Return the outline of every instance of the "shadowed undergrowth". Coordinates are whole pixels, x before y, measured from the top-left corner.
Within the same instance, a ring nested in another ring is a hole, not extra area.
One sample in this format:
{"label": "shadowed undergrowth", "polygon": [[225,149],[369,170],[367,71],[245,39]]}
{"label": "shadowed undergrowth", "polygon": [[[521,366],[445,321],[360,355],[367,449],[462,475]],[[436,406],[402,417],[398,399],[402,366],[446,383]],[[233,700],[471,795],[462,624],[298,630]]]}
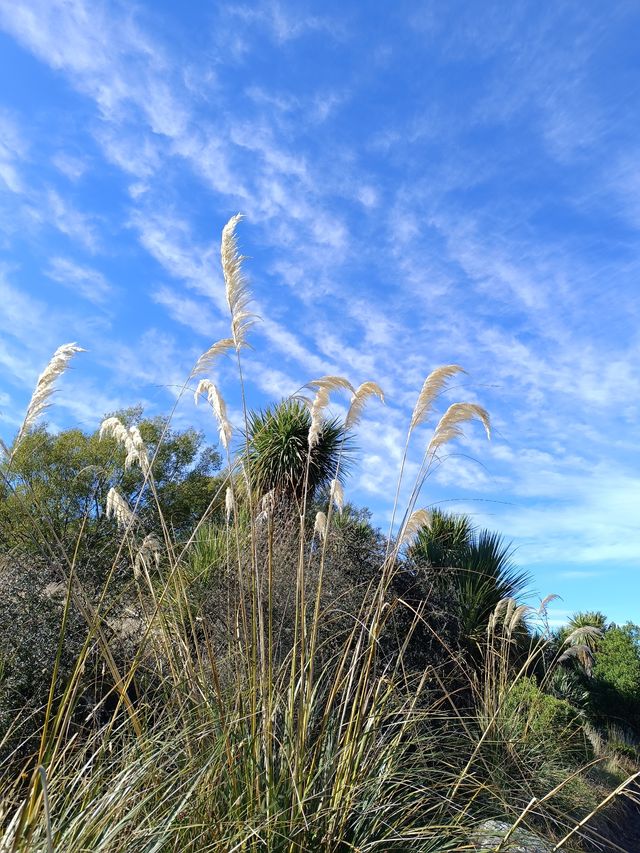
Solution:
{"label": "shadowed undergrowth", "polygon": [[[237,216],[222,231],[222,264],[231,319],[231,338],[215,343],[200,359],[183,387],[206,399],[217,422],[223,458],[202,449],[197,435],[172,432],[169,419],[146,422],[134,411],[108,417],[95,437],[60,447],[36,422],[49,403],[55,382],[79,348],[63,346],[42,375],[15,443],[4,451],[2,517],[4,551],[0,573],[5,613],[15,614],[0,648],[2,787],[0,819],[1,851],[425,851],[481,850],[485,820],[501,820],[508,829],[492,849],[507,849],[526,831],[563,850],[595,849],[617,814],[614,800],[634,778],[635,764],[616,757],[592,735],[576,704],[552,694],[567,658],[578,658],[591,628],[583,625],[560,639],[543,629],[545,606],[536,612],[518,601],[526,584],[499,537],[418,505],[429,474],[467,423],[477,419],[489,434],[489,416],[478,404],[452,403],[438,419],[433,415],[458,365],[437,368],[424,382],[409,425],[393,511],[392,536],[375,531],[365,513],[344,502],[346,475],[354,463],[355,436],[367,403],[384,401],[382,390],[371,380],[356,387],[342,377],[325,376],[308,383],[305,393],[257,413],[248,409],[242,371],[246,339],[254,320],[235,235]],[[209,377],[219,357],[235,359],[243,404],[240,428],[231,425],[222,393]],[[435,424],[414,481],[406,482],[405,461],[417,428],[432,418]],[[331,395],[347,396],[345,421],[328,416]],[[82,485],[61,515],[59,497],[71,484]],[[39,469],[29,467],[37,442],[47,450]],[[67,472],[90,452],[92,461],[70,477]]]}

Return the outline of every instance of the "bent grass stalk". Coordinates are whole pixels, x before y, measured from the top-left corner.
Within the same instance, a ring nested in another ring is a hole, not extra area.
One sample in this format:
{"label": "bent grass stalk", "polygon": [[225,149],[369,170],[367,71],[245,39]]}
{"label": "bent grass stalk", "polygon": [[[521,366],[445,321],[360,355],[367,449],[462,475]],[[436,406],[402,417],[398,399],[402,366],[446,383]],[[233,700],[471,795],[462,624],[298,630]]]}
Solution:
{"label": "bent grass stalk", "polygon": [[[508,695],[546,648],[545,641],[533,646],[515,671],[509,667],[514,636],[528,615],[526,606],[502,601],[489,624],[482,670],[467,684],[480,711],[477,719],[467,719],[437,666],[428,664],[417,675],[409,672],[408,654],[414,637],[421,628],[443,646],[451,670],[466,677],[460,657],[429,623],[427,599],[418,604],[389,592],[408,540],[429,521],[429,513],[415,508],[438,451],[461,434],[463,424],[478,418],[489,432],[487,412],[474,404],[453,403],[439,420],[425,451],[396,537],[392,539],[411,435],[431,415],[435,401],[461,367],[449,364],[426,377],[410,422],[393,503],[391,527],[378,574],[364,584],[366,592],[350,614],[350,628],[327,659],[320,632],[325,618],[323,599],[331,549],[332,521],[344,502],[339,484],[345,436],[340,447],[316,550],[308,542],[309,470],[331,391],[350,391],[347,427],[355,427],[369,398],[385,399],[380,387],[369,380],[355,389],[345,378],[329,376],[316,380],[302,494],[296,509],[298,534],[295,560],[293,630],[290,644],[278,658],[274,630],[274,571],[281,556],[275,545],[280,518],[266,507],[266,531],[258,534],[256,483],[230,452],[231,428],[222,396],[209,377],[200,378],[196,392],[206,392],[215,413],[226,458],[225,476],[209,506],[185,540],[177,543],[163,514],[152,469],[169,422],[151,459],[143,455],[137,433],[113,423],[109,428],[123,443],[129,465],[140,461],[145,487],[158,509],[163,543],[160,578],[151,578],[146,561],[156,545],[136,532],[140,497],[128,516],[113,496],[110,506],[122,526],[117,554],[94,605],[74,574],[85,518],[72,557],[65,556],[67,590],[37,763],[24,797],[17,788],[1,821],[10,850],[124,851],[128,849],[240,851],[277,850],[426,850],[466,849],[477,802],[484,796],[485,786],[473,778],[477,762],[491,775],[491,766],[484,750]],[[227,653],[208,622],[198,624],[184,567],[216,501],[224,494],[224,564],[240,592],[236,602],[229,592]],[[215,344],[199,358],[178,398],[192,379],[208,372],[217,357],[235,351],[248,460],[249,419],[241,353],[254,320],[236,238],[237,215],[225,226],[220,250],[233,336]],[[133,659],[121,674],[105,631],[107,593],[118,559],[130,549],[133,574],[141,564],[147,586],[132,579],[146,617]],[[118,701],[107,722],[80,744],[69,735],[82,672],[94,639],[111,674]],[[149,647],[163,674],[158,693],[166,703],[156,710],[165,728],[156,728],[127,695]],[[55,692],[66,627],[72,605],[84,614],[89,631],[76,665],[54,713]],[[420,765],[418,758],[448,725],[466,737],[465,751]],[[503,846],[529,817],[568,786],[578,771],[519,807]],[[390,625],[400,613],[410,614],[396,653],[385,658],[381,650]],[[565,835],[557,850],[625,788],[621,784]],[[47,550],[64,549],[45,518]],[[410,773],[413,763],[431,774],[423,781]],[[304,591],[317,564],[313,598]],[[258,538],[266,534],[266,553],[259,557]],[[243,501],[248,511],[248,530],[241,516]]]}

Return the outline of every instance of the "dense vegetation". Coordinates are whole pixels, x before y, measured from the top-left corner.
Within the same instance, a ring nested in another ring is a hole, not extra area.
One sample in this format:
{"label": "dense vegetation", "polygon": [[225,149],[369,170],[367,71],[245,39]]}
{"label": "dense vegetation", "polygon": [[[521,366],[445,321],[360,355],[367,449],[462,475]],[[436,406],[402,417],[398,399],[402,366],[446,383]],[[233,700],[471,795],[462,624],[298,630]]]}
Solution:
{"label": "dense vegetation", "polygon": [[[392,538],[373,527],[367,511],[344,502],[364,405],[384,396],[374,381],[355,387],[338,376],[309,382],[309,398],[278,401],[264,411],[243,410],[244,428],[235,435],[220,390],[202,375],[225,353],[240,359],[252,318],[235,240],[236,217],[223,231],[222,257],[233,336],[214,345],[197,363],[187,383],[210,403],[220,432],[220,453],[197,430],[173,430],[169,419],[147,419],[139,408],[106,416],[99,431],[52,433],[40,422],[54,383],[78,348],[62,347],[41,377],[15,443],[4,450],[0,498],[0,851],[344,851],[563,850],[623,850],[619,828],[634,812],[628,797],[640,766],[640,628],[612,624],[600,613],[577,614],[561,631],[547,628],[545,601],[536,610],[523,602],[528,583],[499,534],[474,528],[468,518],[416,508],[432,465],[472,418],[489,428],[488,414],[478,405],[454,403],[437,422],[406,507],[395,506]],[[460,367],[437,368],[424,382],[407,433],[427,421],[446,383]],[[349,396],[345,421],[327,417],[330,394]]]}

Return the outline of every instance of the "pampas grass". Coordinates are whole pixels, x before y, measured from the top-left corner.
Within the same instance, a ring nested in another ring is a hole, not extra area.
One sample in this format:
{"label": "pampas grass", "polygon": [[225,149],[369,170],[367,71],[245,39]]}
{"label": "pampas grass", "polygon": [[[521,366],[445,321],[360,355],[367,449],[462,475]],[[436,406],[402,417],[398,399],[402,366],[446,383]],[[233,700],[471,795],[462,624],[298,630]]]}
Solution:
{"label": "pampas grass", "polygon": [[231,423],[228,417],[226,404],[216,385],[208,379],[200,379],[194,395],[196,406],[201,395],[206,394],[208,400],[215,414],[217,420],[220,439],[224,448],[228,451],[233,431]]}
{"label": "pampas grass", "polygon": [[406,521],[401,530],[399,537],[399,543],[402,545],[409,543],[417,534],[421,529],[429,525],[431,518],[431,513],[425,508],[414,510]]}
{"label": "pampas grass", "polygon": [[311,416],[311,423],[308,435],[308,444],[309,450],[312,450],[318,443],[322,429],[324,412],[329,404],[329,390],[325,387],[320,385],[314,397],[310,408]]}
{"label": "pampas grass", "polygon": [[235,501],[233,491],[231,486],[227,486],[225,493],[225,516],[228,524],[231,518],[231,517],[235,510]]}
{"label": "pampas grass", "polygon": [[319,538],[324,539],[327,533],[327,518],[326,514],[322,511],[318,511],[316,514],[314,524],[314,535],[317,534]]}
{"label": "pampas grass", "polygon": [[134,578],[139,579],[143,574],[152,590],[152,583],[150,579],[150,571],[153,567],[157,572],[159,570],[163,546],[159,539],[154,532],[145,536],[135,554],[133,565]]}
{"label": "pampas grass", "polygon": [[[30,401],[22,424],[18,432],[9,455],[9,466],[25,436],[51,404],[51,398],[55,390],[56,381],[66,371],[73,356],[85,350],[74,343],[69,343],[61,346],[57,349],[45,369],[38,378],[36,386]],[[4,445],[5,453],[8,449]]]}
{"label": "pampas grass", "polygon": [[191,373],[191,377],[194,378],[203,373],[207,372],[211,369],[218,357],[233,350],[235,345],[234,339],[230,338],[225,338],[216,342],[200,356]]}
{"label": "pampas grass", "polygon": [[342,513],[344,505],[344,492],[342,484],[338,479],[335,478],[331,480],[330,487],[330,499],[334,504],[339,513]]}
{"label": "pampas grass", "polygon": [[221,246],[221,261],[225,284],[227,302],[230,310],[232,335],[235,346],[237,350],[246,345],[246,335],[255,322],[256,316],[248,310],[252,300],[242,269],[243,256],[239,254],[236,232],[237,225],[243,218],[241,214],[235,214],[223,228]]}
{"label": "pampas grass", "polygon": [[137,426],[126,427],[117,417],[109,417],[102,422],[99,434],[100,439],[107,437],[112,437],[126,450],[125,469],[130,468],[133,464],[137,464],[145,474],[149,471],[149,461],[147,451],[143,439]]}
{"label": "pampas grass", "polygon": [[431,412],[435,399],[444,389],[448,380],[457,374],[466,372],[458,365],[453,364],[439,367],[430,373],[425,380],[423,386],[416,402],[410,423],[410,430],[414,429],[425,421]]}
{"label": "pampas grass", "polygon": [[485,429],[488,439],[491,435],[490,419],[486,410],[477,404],[465,403],[454,403],[447,410],[440,420],[427,447],[427,456],[432,457],[442,446],[463,435],[462,424],[466,423],[475,418],[481,421]]}
{"label": "pampas grass", "polygon": [[[350,430],[361,421],[367,401],[385,396],[373,380],[355,387],[344,377],[326,376],[308,383],[315,393],[308,407],[288,399],[281,409],[251,416],[247,409],[240,354],[254,320],[236,238],[238,214],[222,229],[221,258],[233,337],[215,343],[199,359],[187,381],[209,371],[219,356],[236,349],[246,441],[244,455],[232,457],[232,428],[221,392],[208,377],[199,379],[194,400],[205,394],[214,411],[228,463],[212,505],[179,543],[161,513],[153,472],[139,431],[112,417],[104,421],[99,434],[112,437],[127,451],[125,467],[140,464],[161,520],[163,542],[150,533],[136,550],[138,516],[114,487],[108,492],[106,512],[121,529],[122,545],[93,606],[86,605],[87,638],[69,685],[52,684],[39,755],[6,785],[0,803],[0,850],[23,853],[57,850],[102,853],[205,851],[212,853],[285,853],[355,851],[362,853],[440,853],[474,849],[475,828],[488,812],[558,839],[585,827],[548,805],[562,788],[556,782],[532,806],[530,756],[518,743],[504,738],[499,725],[514,684],[543,656],[549,640],[534,643],[520,669],[514,671],[514,650],[531,610],[513,599],[503,599],[487,619],[486,636],[475,670],[431,625],[431,598],[412,594],[418,579],[403,549],[432,519],[429,510],[415,508],[437,450],[462,435],[464,424],[478,418],[490,435],[489,415],[477,404],[454,403],[438,421],[418,471],[397,534],[393,522],[388,540],[357,521],[368,551],[350,562],[344,538],[352,519],[346,511],[331,537],[333,511],[344,512],[343,478]],[[88,672],[97,646],[112,684],[113,709],[101,708],[107,724],[76,723],[82,674]],[[429,420],[438,396],[461,367],[447,364],[426,377],[411,417],[394,500],[394,519],[412,430]],[[121,674],[105,631],[133,599],[140,613],[140,634]],[[69,345],[40,379],[25,422],[38,416],[75,345]],[[110,589],[115,570],[128,556],[147,584],[131,582],[119,598]],[[346,424],[325,420],[331,392],[350,393]],[[322,471],[315,470],[324,434],[332,429],[335,440]],[[431,635],[437,655],[417,666],[412,656]],[[517,757],[513,783],[506,784],[502,766],[506,752]],[[272,437],[292,434],[296,440],[281,471],[282,445]],[[71,571],[66,608],[87,597],[77,594]],[[277,465],[250,456],[276,447]],[[132,700],[137,684],[152,686]],[[271,429],[278,414],[284,430]]]}
{"label": "pampas grass", "polygon": [[327,375],[313,380],[307,383],[307,387],[318,389],[322,388],[329,392],[340,390],[346,390],[355,395],[355,390],[350,381],[343,377],[335,375]]}
{"label": "pampas grass", "polygon": [[358,424],[361,418],[368,400],[373,396],[377,396],[380,401],[384,404],[385,400],[383,391],[378,384],[372,381],[366,381],[359,386],[354,393],[351,399],[350,405],[345,422],[346,428],[352,428]]}
{"label": "pampas grass", "polygon": [[107,518],[113,518],[119,527],[124,528],[130,528],[135,523],[136,519],[135,515],[124,498],[115,487],[111,487],[108,492],[106,501],[105,510]]}
{"label": "pampas grass", "polygon": [[355,395],[355,390],[352,384],[348,380],[343,377],[334,375],[328,375],[311,381],[306,385],[312,389],[316,389],[316,393],[311,403],[310,408],[312,419],[309,434],[308,445],[310,450],[316,446],[319,439],[322,427],[324,412],[329,404],[330,396],[330,392],[337,390],[347,390]]}

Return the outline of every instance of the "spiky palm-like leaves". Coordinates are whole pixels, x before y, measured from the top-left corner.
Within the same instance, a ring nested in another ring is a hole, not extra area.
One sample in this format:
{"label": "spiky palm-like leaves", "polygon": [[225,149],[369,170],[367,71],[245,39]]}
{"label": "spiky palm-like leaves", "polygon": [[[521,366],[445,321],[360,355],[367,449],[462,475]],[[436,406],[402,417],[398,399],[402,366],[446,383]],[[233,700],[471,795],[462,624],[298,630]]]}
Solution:
{"label": "spiky palm-like leaves", "polygon": [[569,636],[580,629],[594,629],[594,633],[584,636],[581,640],[586,643],[592,651],[596,651],[598,646],[598,641],[601,635],[606,629],[608,621],[606,616],[601,611],[582,611],[573,614],[569,620],[565,629],[561,633],[561,638],[565,640]]}
{"label": "spiky palm-like leaves", "polygon": [[436,510],[431,511],[428,524],[423,526],[418,532],[415,544],[410,553],[416,559],[421,563],[434,567],[441,567],[455,565],[461,548],[470,541],[473,529],[468,516],[449,514]]}
{"label": "spiky palm-like leaves", "polygon": [[524,590],[528,582],[528,576],[513,564],[511,547],[498,534],[485,530],[476,531],[467,517],[435,511],[431,516],[430,522],[419,530],[415,540],[409,550],[409,555],[414,562],[432,572],[435,584],[450,589],[457,604],[457,615],[462,635],[476,645],[482,640],[490,617],[500,601],[509,598],[517,598]]}
{"label": "spiky palm-like leaves", "polygon": [[259,493],[264,494],[273,490],[280,496],[302,498],[306,478],[309,498],[313,497],[336,477],[341,480],[350,467],[354,447],[351,435],[340,419],[323,419],[315,444],[309,448],[309,434],[312,424],[312,416],[307,406],[299,400],[286,400],[263,410],[250,413],[248,427],[248,471],[251,484]]}

